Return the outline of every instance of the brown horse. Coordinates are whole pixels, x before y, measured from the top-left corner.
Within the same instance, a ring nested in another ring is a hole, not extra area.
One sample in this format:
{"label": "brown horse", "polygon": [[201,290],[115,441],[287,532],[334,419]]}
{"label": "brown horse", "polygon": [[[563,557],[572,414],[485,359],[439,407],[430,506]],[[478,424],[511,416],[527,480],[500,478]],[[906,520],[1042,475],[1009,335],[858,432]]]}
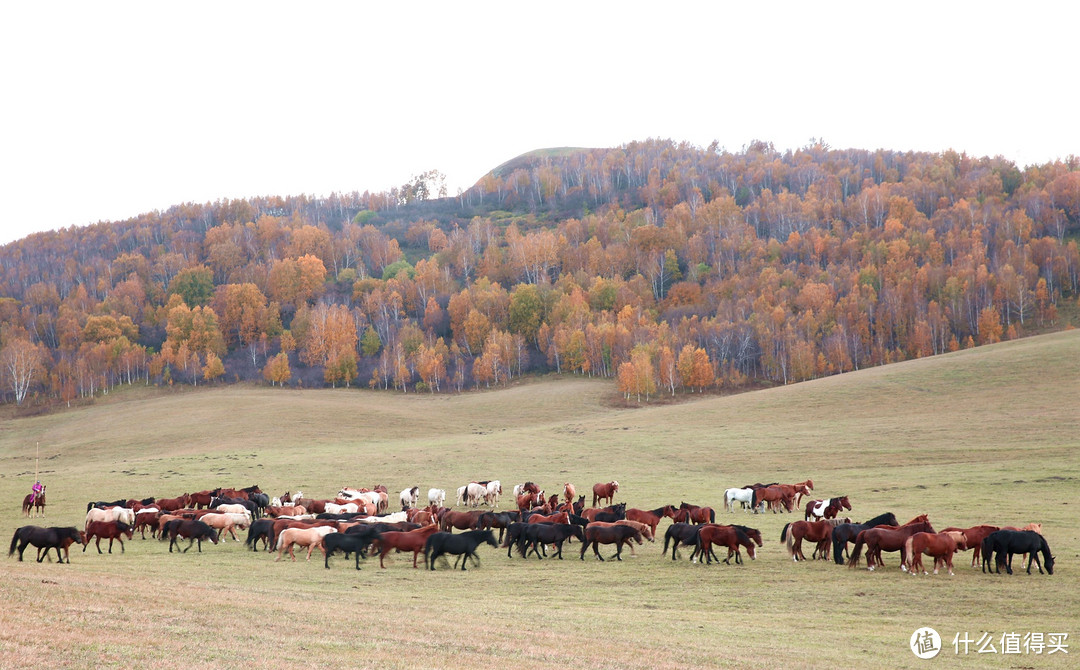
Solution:
{"label": "brown horse", "polygon": [[593,498],[592,507],[597,507],[600,501],[607,501],[607,504],[613,504],[613,496],[619,489],[619,485],[617,481],[605,483],[598,483],[593,486]]}
{"label": "brown horse", "polygon": [[[793,508],[794,491],[785,490],[785,485],[773,485],[762,488],[756,489],[754,493],[752,506],[756,513],[762,504],[767,504],[769,508],[775,513],[780,510],[781,504],[786,511],[791,512]],[[786,487],[788,490],[792,487]]]}
{"label": "brown horse", "polygon": [[566,482],[564,485],[564,489],[563,493],[566,503],[572,504],[576,495],[576,489],[572,483]]}
{"label": "brown horse", "polygon": [[728,547],[728,555],[723,562],[730,565],[730,560],[733,554],[738,565],[742,563],[739,546],[747,547],[747,552],[752,560],[756,560],[756,551],[754,541],[740,527],[715,524],[704,524],[697,535],[696,547],[691,556],[691,562],[697,562],[703,554],[708,565],[712,562],[712,545]]}
{"label": "brown horse", "polygon": [[158,528],[158,523],[161,513],[156,511],[145,511],[137,512],[135,518],[135,523],[132,530],[140,530],[142,539],[146,540],[145,535],[146,529],[149,527],[151,531],[151,538],[156,537]]}
{"label": "brown horse", "polygon": [[[587,527],[599,528],[610,526],[626,526],[634,528],[639,531],[644,539],[655,543],[655,536],[648,524],[624,519],[614,522],[591,522]],[[631,556],[636,556],[636,552],[633,543],[627,543],[631,551]]]}
{"label": "brown horse", "polygon": [[171,512],[189,507],[191,503],[190,500],[190,494],[186,493],[176,498],[163,498],[155,500],[155,505],[163,512]]}
{"label": "brown horse", "polygon": [[560,512],[560,513],[548,515],[546,516],[542,514],[533,514],[528,517],[527,522],[528,524],[539,523],[550,523],[569,524],[570,522],[568,512]]}
{"label": "brown horse", "polygon": [[585,538],[579,559],[584,560],[584,555],[591,544],[597,559],[604,561],[598,550],[598,544],[617,544],[617,549],[615,558],[620,561],[623,544],[635,541],[639,545],[643,544],[641,532],[631,526],[619,525],[607,527],[595,526],[589,523],[584,532]]}
{"label": "brown horse", "polygon": [[405,532],[389,531],[381,533],[375,541],[380,552],[380,567],[385,569],[384,558],[391,550],[404,551],[412,551],[414,555],[413,567],[418,568],[417,562],[419,554],[423,552],[426,541],[429,536],[440,529],[438,524],[431,524],[421,528]]}
{"label": "brown horse", "polygon": [[523,512],[528,511],[535,505],[539,504],[543,504],[545,500],[543,492],[539,491],[535,492],[531,491],[527,491],[520,494],[516,497],[516,503],[518,510]]}
{"label": "brown horse", "polygon": [[793,506],[798,509],[802,496],[807,495],[808,496],[814,487],[811,479],[808,479],[803,482],[797,483],[792,486],[795,492],[795,496],[793,502]]}
{"label": "brown horse", "polygon": [[798,521],[787,524],[782,530],[781,541],[785,543],[789,554],[795,562],[807,560],[802,550],[802,543],[804,539],[817,543],[811,558],[819,558],[828,561],[828,549],[832,536],[833,528],[842,523],[851,523],[851,519],[846,517],[841,519],[829,519],[818,521]]}
{"label": "brown horse", "polygon": [[878,566],[884,566],[881,556],[881,551],[901,551],[901,567],[905,568],[906,558],[905,543],[908,537],[918,532],[935,533],[925,514],[895,529],[885,526],[880,526],[860,532],[857,537],[848,562],[849,569],[857,566],[864,544],[867,552],[866,558],[868,570],[872,571]]}
{"label": "brown horse", "polygon": [[672,518],[674,515],[674,506],[667,505],[662,507],[651,510],[643,510],[635,508],[628,508],[625,513],[628,520],[637,521],[648,525],[653,536],[655,536],[658,525],[661,519],[665,517]]}
{"label": "brown horse", "polygon": [[45,516],[46,497],[43,491],[35,497],[34,493],[25,495],[22,505],[22,511],[23,515],[29,518],[32,516],[37,517],[39,511],[41,518]]}
{"label": "brown horse", "polygon": [[950,576],[954,576],[953,567],[953,555],[958,550],[962,550],[967,548],[965,536],[962,531],[944,531],[940,533],[930,533],[920,532],[909,537],[905,543],[905,551],[907,555],[907,561],[906,568],[910,574],[915,575],[919,573],[928,574],[922,564],[922,554],[934,556],[934,575],[939,573],[939,563],[947,566]]}
{"label": "brown horse", "polygon": [[454,529],[463,530],[475,530],[479,521],[480,517],[484,512],[479,510],[473,510],[460,512],[452,510],[448,510],[440,519],[440,526],[443,531],[450,532]]}
{"label": "brown horse", "polygon": [[133,537],[133,528],[127,524],[119,521],[93,521],[88,524],[85,533],[83,552],[85,552],[91,538],[96,539],[95,546],[101,555],[100,539],[105,538],[109,539],[109,553],[111,554],[113,540],[119,541],[122,553],[124,553],[123,537],[125,534],[130,541]]}
{"label": "brown horse", "polygon": [[215,497],[212,491],[208,490],[205,490],[189,494],[189,503],[199,509],[209,507],[211,500]]}
{"label": "brown horse", "polygon": [[[940,532],[954,532],[958,531],[963,533],[965,537],[966,549],[973,549],[972,563],[971,567],[974,568],[978,565],[978,561],[981,556],[981,546],[983,539],[993,532],[1000,530],[999,526],[984,524],[968,528],[950,527],[945,528]],[[958,548],[958,552],[965,549]]]}

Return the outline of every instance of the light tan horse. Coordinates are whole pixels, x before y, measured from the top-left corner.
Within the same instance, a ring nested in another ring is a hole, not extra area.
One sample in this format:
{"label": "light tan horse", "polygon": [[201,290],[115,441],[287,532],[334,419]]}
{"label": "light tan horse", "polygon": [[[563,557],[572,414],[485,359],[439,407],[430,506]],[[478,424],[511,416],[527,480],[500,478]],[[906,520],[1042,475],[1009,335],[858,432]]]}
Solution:
{"label": "light tan horse", "polygon": [[568,482],[564,484],[564,490],[563,494],[566,502],[572,505],[576,496],[576,490],[573,484]]}
{"label": "light tan horse", "polygon": [[307,546],[307,560],[310,560],[311,553],[317,547],[324,550],[323,539],[327,534],[338,532],[335,526],[322,526],[310,528],[287,528],[279,533],[277,544],[278,555],[274,562],[280,561],[283,553],[287,550],[292,560],[296,560],[293,551],[293,545]]}
{"label": "light tan horse", "polygon": [[237,542],[242,541],[235,535],[235,529],[243,530],[248,527],[247,515],[234,513],[209,513],[201,516],[199,520],[218,530],[220,538],[224,540],[226,531]]}

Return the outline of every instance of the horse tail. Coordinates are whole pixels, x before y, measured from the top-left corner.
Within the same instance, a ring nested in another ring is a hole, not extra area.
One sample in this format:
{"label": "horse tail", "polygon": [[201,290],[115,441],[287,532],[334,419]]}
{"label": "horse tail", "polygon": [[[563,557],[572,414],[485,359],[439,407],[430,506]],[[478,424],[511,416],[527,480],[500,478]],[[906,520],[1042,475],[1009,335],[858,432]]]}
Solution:
{"label": "horse tail", "polygon": [[780,539],[782,542],[786,541],[789,528],[792,524],[790,522],[783,527]]}
{"label": "horse tail", "polygon": [[902,560],[901,567],[907,566],[907,571],[910,572],[914,569],[914,565],[915,559],[913,551],[913,541],[914,535],[910,535],[904,542],[904,553],[906,556],[906,562]]}
{"label": "horse tail", "polygon": [[854,547],[851,552],[851,554],[847,564],[849,568],[857,567],[858,561],[861,555],[864,542],[864,539],[861,533],[856,539]]}
{"label": "horse tail", "polygon": [[709,510],[709,517],[710,523],[715,523],[715,519],[716,515],[715,510],[710,507]]}
{"label": "horse tail", "polygon": [[784,526],[782,533],[781,540],[785,542],[785,546],[789,554],[789,557],[795,557],[794,544],[794,532],[789,533],[788,531],[791,524],[790,523]]}
{"label": "horse tail", "polygon": [[759,496],[761,489],[754,489],[752,496],[752,508],[756,512],[759,502]]}
{"label": "horse tail", "polygon": [[18,528],[14,533],[11,543],[8,556],[10,557],[14,554],[18,541],[18,537],[19,533]]}

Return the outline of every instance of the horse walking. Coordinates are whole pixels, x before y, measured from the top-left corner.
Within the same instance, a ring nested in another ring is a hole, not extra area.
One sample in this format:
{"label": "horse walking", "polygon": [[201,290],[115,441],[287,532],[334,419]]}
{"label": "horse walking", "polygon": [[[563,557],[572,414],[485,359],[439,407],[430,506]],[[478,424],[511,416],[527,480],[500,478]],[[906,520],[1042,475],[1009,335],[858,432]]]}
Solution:
{"label": "horse walking", "polygon": [[44,555],[39,554],[36,562],[41,563],[48,555],[49,549],[55,548],[59,562],[64,563],[64,557],[60,555],[62,549],[69,565],[68,547],[73,543],[85,544],[84,534],[75,527],[52,527],[46,528],[35,526],[24,526],[17,529],[14,533],[11,543],[8,556],[12,556],[18,547],[18,560],[23,562],[23,554],[26,547],[31,544],[39,549],[45,549]]}

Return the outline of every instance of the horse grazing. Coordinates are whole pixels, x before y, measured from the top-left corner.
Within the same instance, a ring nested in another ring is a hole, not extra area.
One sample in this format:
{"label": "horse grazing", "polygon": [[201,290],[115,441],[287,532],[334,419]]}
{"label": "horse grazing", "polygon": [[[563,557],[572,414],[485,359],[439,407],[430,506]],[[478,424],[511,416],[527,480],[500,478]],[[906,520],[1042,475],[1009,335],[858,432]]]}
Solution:
{"label": "horse grazing", "polygon": [[805,521],[816,521],[824,519],[834,519],[840,511],[852,509],[847,496],[841,496],[823,500],[813,500],[807,503],[805,510]]}
{"label": "horse grazing", "polygon": [[[41,563],[48,555],[49,549],[55,548],[59,562],[64,564],[64,555],[67,559],[67,563],[71,564],[67,549],[71,543],[85,544],[85,538],[83,532],[74,527],[54,527],[24,526],[15,530],[11,543],[8,556],[12,556],[15,552],[18,544],[18,561],[23,561],[23,554],[27,545],[32,545],[39,549],[45,549],[44,555],[39,554],[36,562]],[[61,557],[61,548],[65,553]]]}
{"label": "horse grazing", "polygon": [[189,539],[189,545],[183,549],[183,553],[187,552],[194,542],[198,541],[198,550],[201,554],[201,543],[204,538],[216,545],[218,541],[218,535],[216,531],[204,522],[192,519],[175,519],[165,524],[160,535],[162,540],[166,535],[170,538],[169,550],[171,554],[175,544],[179,548],[176,542],[177,538]]}
{"label": "horse grazing", "polygon": [[616,480],[606,483],[598,483],[593,485],[593,494],[592,507],[597,507],[600,501],[607,501],[608,506],[613,504],[613,496],[619,489],[619,484]]}
{"label": "horse grazing", "polygon": [[96,539],[96,546],[99,554],[101,554],[100,541],[103,537],[109,539],[109,553],[111,554],[112,547],[114,539],[120,542],[122,554],[124,550],[123,536],[126,535],[129,540],[133,539],[133,527],[119,521],[96,521],[88,524],[85,533],[83,550],[84,554],[91,538]]}
{"label": "horse grazing", "polygon": [[562,550],[564,542],[571,537],[575,537],[584,542],[585,534],[581,526],[562,523],[542,523],[540,524],[527,524],[518,541],[519,552],[523,558],[527,558],[530,550],[526,548],[531,545],[531,550],[540,560],[544,557],[540,554],[539,548],[549,544],[553,545],[557,548],[556,557],[562,561]]}
{"label": "horse grazing", "polygon": [[739,526],[730,526],[714,524],[706,524],[700,527],[697,537],[695,549],[691,556],[691,562],[697,562],[703,554],[708,565],[715,556],[712,550],[712,544],[728,547],[728,556],[722,561],[730,566],[730,560],[733,554],[737,564],[742,564],[741,554],[739,550],[740,546],[747,548],[747,552],[752,560],[756,560],[756,551],[754,542],[748,534]]}
{"label": "horse grazing", "polygon": [[907,556],[907,569],[910,574],[917,575],[920,571],[924,574],[928,574],[922,563],[922,554],[934,556],[934,575],[939,573],[939,562],[947,566],[949,575],[953,577],[953,555],[959,549],[967,549],[964,533],[960,531],[944,531],[939,533],[917,533],[909,537],[905,543],[905,552]]}
{"label": "horse grazing", "polygon": [[807,560],[802,550],[802,543],[804,539],[818,543],[811,557],[827,560],[828,556],[828,545],[831,538],[833,529],[838,525],[851,522],[850,518],[838,519],[827,519],[819,521],[795,521],[784,526],[781,535],[781,541],[786,543],[787,551],[794,561]]}
{"label": "horse grazing", "polygon": [[45,514],[46,499],[43,485],[42,492],[36,495],[33,493],[28,494],[24,497],[22,505],[22,514],[28,518],[37,517],[39,511],[41,517],[44,518]]}
{"label": "horse grazing", "polygon": [[642,534],[636,527],[616,524],[611,526],[598,526],[591,524],[584,529],[584,540],[579,560],[584,560],[584,555],[591,544],[597,560],[605,561],[599,551],[599,544],[617,544],[615,558],[620,561],[622,548],[624,544],[634,541],[639,545],[643,544]]}
{"label": "horse grazing", "polygon": [[[867,554],[866,558],[868,570],[873,571],[877,565],[884,566],[881,556],[881,551],[901,551],[901,568],[906,570],[906,556],[905,545],[907,538],[918,532],[935,533],[934,529],[928,521],[913,520],[898,528],[878,527],[862,531],[858,535],[848,563],[849,568],[856,567],[865,544]],[[925,514],[915,519],[927,519]]]}
{"label": "horse grazing", "polygon": [[[983,572],[989,572],[989,564],[991,555],[996,552],[994,573],[999,573],[1002,566],[1006,568],[1007,575],[1013,574],[1011,566],[1012,556],[1017,553],[1022,554],[1026,553],[1032,555],[1027,567],[1027,574],[1031,574],[1031,563],[1035,563],[1041,575],[1045,565],[1047,574],[1052,575],[1055,558],[1051,553],[1047,542],[1042,535],[1034,531],[1024,531],[1003,529],[992,533],[985,538],[982,544],[983,566]],[[1042,553],[1043,560],[1040,564],[1037,555],[1038,551]]]}
{"label": "horse grazing", "polygon": [[288,551],[291,558],[295,563],[294,545],[306,546],[308,548],[306,560],[310,560],[311,553],[317,546],[325,552],[323,540],[326,535],[339,532],[335,526],[317,526],[310,528],[286,528],[278,535],[276,547],[278,555],[274,562],[280,561],[284,552]]}
{"label": "horse grazing", "polygon": [[899,526],[898,520],[892,512],[879,515],[861,524],[850,523],[840,524],[833,528],[832,535],[834,562],[838,565],[843,565],[845,561],[844,554],[847,550],[847,543],[855,541],[858,534],[864,530],[882,525]]}
{"label": "horse grazing", "polygon": [[466,564],[471,556],[479,566],[479,558],[476,552],[478,546],[485,543],[495,547],[499,546],[491,530],[471,530],[457,535],[445,532],[436,532],[428,537],[424,545],[425,567],[435,571],[435,560],[440,557],[449,554],[462,556],[462,571],[466,571]]}

